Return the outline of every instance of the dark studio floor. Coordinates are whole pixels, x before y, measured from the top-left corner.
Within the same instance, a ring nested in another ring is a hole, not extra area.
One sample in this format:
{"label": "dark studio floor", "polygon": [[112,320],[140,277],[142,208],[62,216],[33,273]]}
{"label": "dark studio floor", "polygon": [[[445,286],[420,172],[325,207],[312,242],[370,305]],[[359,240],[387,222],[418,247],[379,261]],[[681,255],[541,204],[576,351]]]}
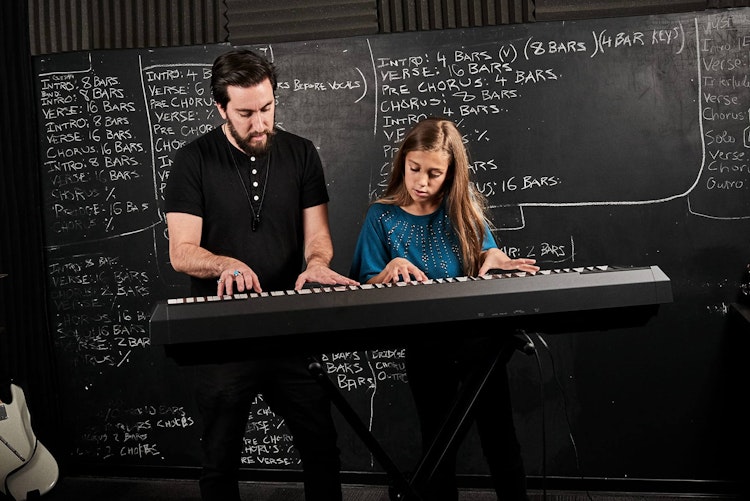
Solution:
{"label": "dark studio floor", "polygon": [[[110,478],[82,476],[62,478],[53,489],[41,498],[45,501],[178,501],[200,501],[197,484],[194,480],[176,479]],[[718,495],[686,493],[668,494],[660,493],[552,491],[542,491],[533,489],[529,491],[531,501],[680,501],[691,500],[714,501],[739,501],[742,497],[734,495]],[[292,482],[241,482],[241,492],[245,501],[304,501],[303,492],[300,484]],[[344,501],[390,501],[387,487],[367,485],[345,484],[344,489]],[[460,497],[460,501],[496,501],[495,493],[482,489],[462,489]]]}

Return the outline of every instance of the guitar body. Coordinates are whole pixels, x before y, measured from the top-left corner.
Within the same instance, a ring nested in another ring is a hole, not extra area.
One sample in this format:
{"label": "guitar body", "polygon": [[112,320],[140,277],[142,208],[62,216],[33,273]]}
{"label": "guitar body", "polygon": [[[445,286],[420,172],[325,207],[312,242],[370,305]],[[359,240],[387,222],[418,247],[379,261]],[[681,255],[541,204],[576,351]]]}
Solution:
{"label": "guitar body", "polygon": [[11,403],[0,401],[0,492],[17,501],[24,501],[38,497],[50,491],[57,484],[59,469],[56,460],[45,446],[37,440],[31,426],[30,415],[23,390],[15,384],[11,384]]}

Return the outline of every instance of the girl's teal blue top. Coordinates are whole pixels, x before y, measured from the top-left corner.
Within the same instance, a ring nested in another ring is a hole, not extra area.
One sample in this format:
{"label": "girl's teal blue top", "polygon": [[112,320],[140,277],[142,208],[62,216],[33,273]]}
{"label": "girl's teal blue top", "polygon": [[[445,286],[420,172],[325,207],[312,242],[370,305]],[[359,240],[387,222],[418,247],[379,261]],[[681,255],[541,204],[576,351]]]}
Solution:
{"label": "girl's teal blue top", "polygon": [[[403,257],[419,268],[431,279],[458,277],[464,275],[459,245],[444,203],[432,214],[424,215],[413,215],[393,204],[374,203],[369,206],[355,249],[350,270],[350,277],[364,283],[384,269],[388,262],[397,257]],[[498,247],[490,230],[486,225],[482,250]]]}

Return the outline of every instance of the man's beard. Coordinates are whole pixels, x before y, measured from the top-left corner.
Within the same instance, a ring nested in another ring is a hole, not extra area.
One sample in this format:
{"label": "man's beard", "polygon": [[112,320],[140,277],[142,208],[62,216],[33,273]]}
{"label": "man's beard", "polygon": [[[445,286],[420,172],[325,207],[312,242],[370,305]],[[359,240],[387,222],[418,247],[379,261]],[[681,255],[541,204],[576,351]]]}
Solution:
{"label": "man's beard", "polygon": [[249,140],[249,138],[244,138],[237,132],[232,123],[231,120],[227,119],[227,126],[230,133],[238,146],[248,155],[256,155],[260,156],[264,155],[269,151],[273,137],[276,133],[273,129],[264,131],[265,135],[265,141],[261,144],[252,144]]}

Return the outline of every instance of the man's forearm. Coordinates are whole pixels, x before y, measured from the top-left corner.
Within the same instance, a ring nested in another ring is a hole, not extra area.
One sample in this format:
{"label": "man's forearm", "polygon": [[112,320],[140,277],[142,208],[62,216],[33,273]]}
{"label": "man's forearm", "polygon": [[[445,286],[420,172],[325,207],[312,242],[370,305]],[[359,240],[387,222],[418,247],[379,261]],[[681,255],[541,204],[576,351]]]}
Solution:
{"label": "man's forearm", "polygon": [[179,272],[185,273],[191,276],[204,279],[214,278],[219,276],[223,270],[232,268],[237,266],[240,262],[233,258],[214,254],[202,247],[190,244],[184,244],[171,255],[173,269]]}
{"label": "man's forearm", "polygon": [[305,248],[305,259],[307,267],[316,266],[315,265],[329,267],[333,257],[333,247],[331,239],[327,237],[319,237],[308,243]]}

